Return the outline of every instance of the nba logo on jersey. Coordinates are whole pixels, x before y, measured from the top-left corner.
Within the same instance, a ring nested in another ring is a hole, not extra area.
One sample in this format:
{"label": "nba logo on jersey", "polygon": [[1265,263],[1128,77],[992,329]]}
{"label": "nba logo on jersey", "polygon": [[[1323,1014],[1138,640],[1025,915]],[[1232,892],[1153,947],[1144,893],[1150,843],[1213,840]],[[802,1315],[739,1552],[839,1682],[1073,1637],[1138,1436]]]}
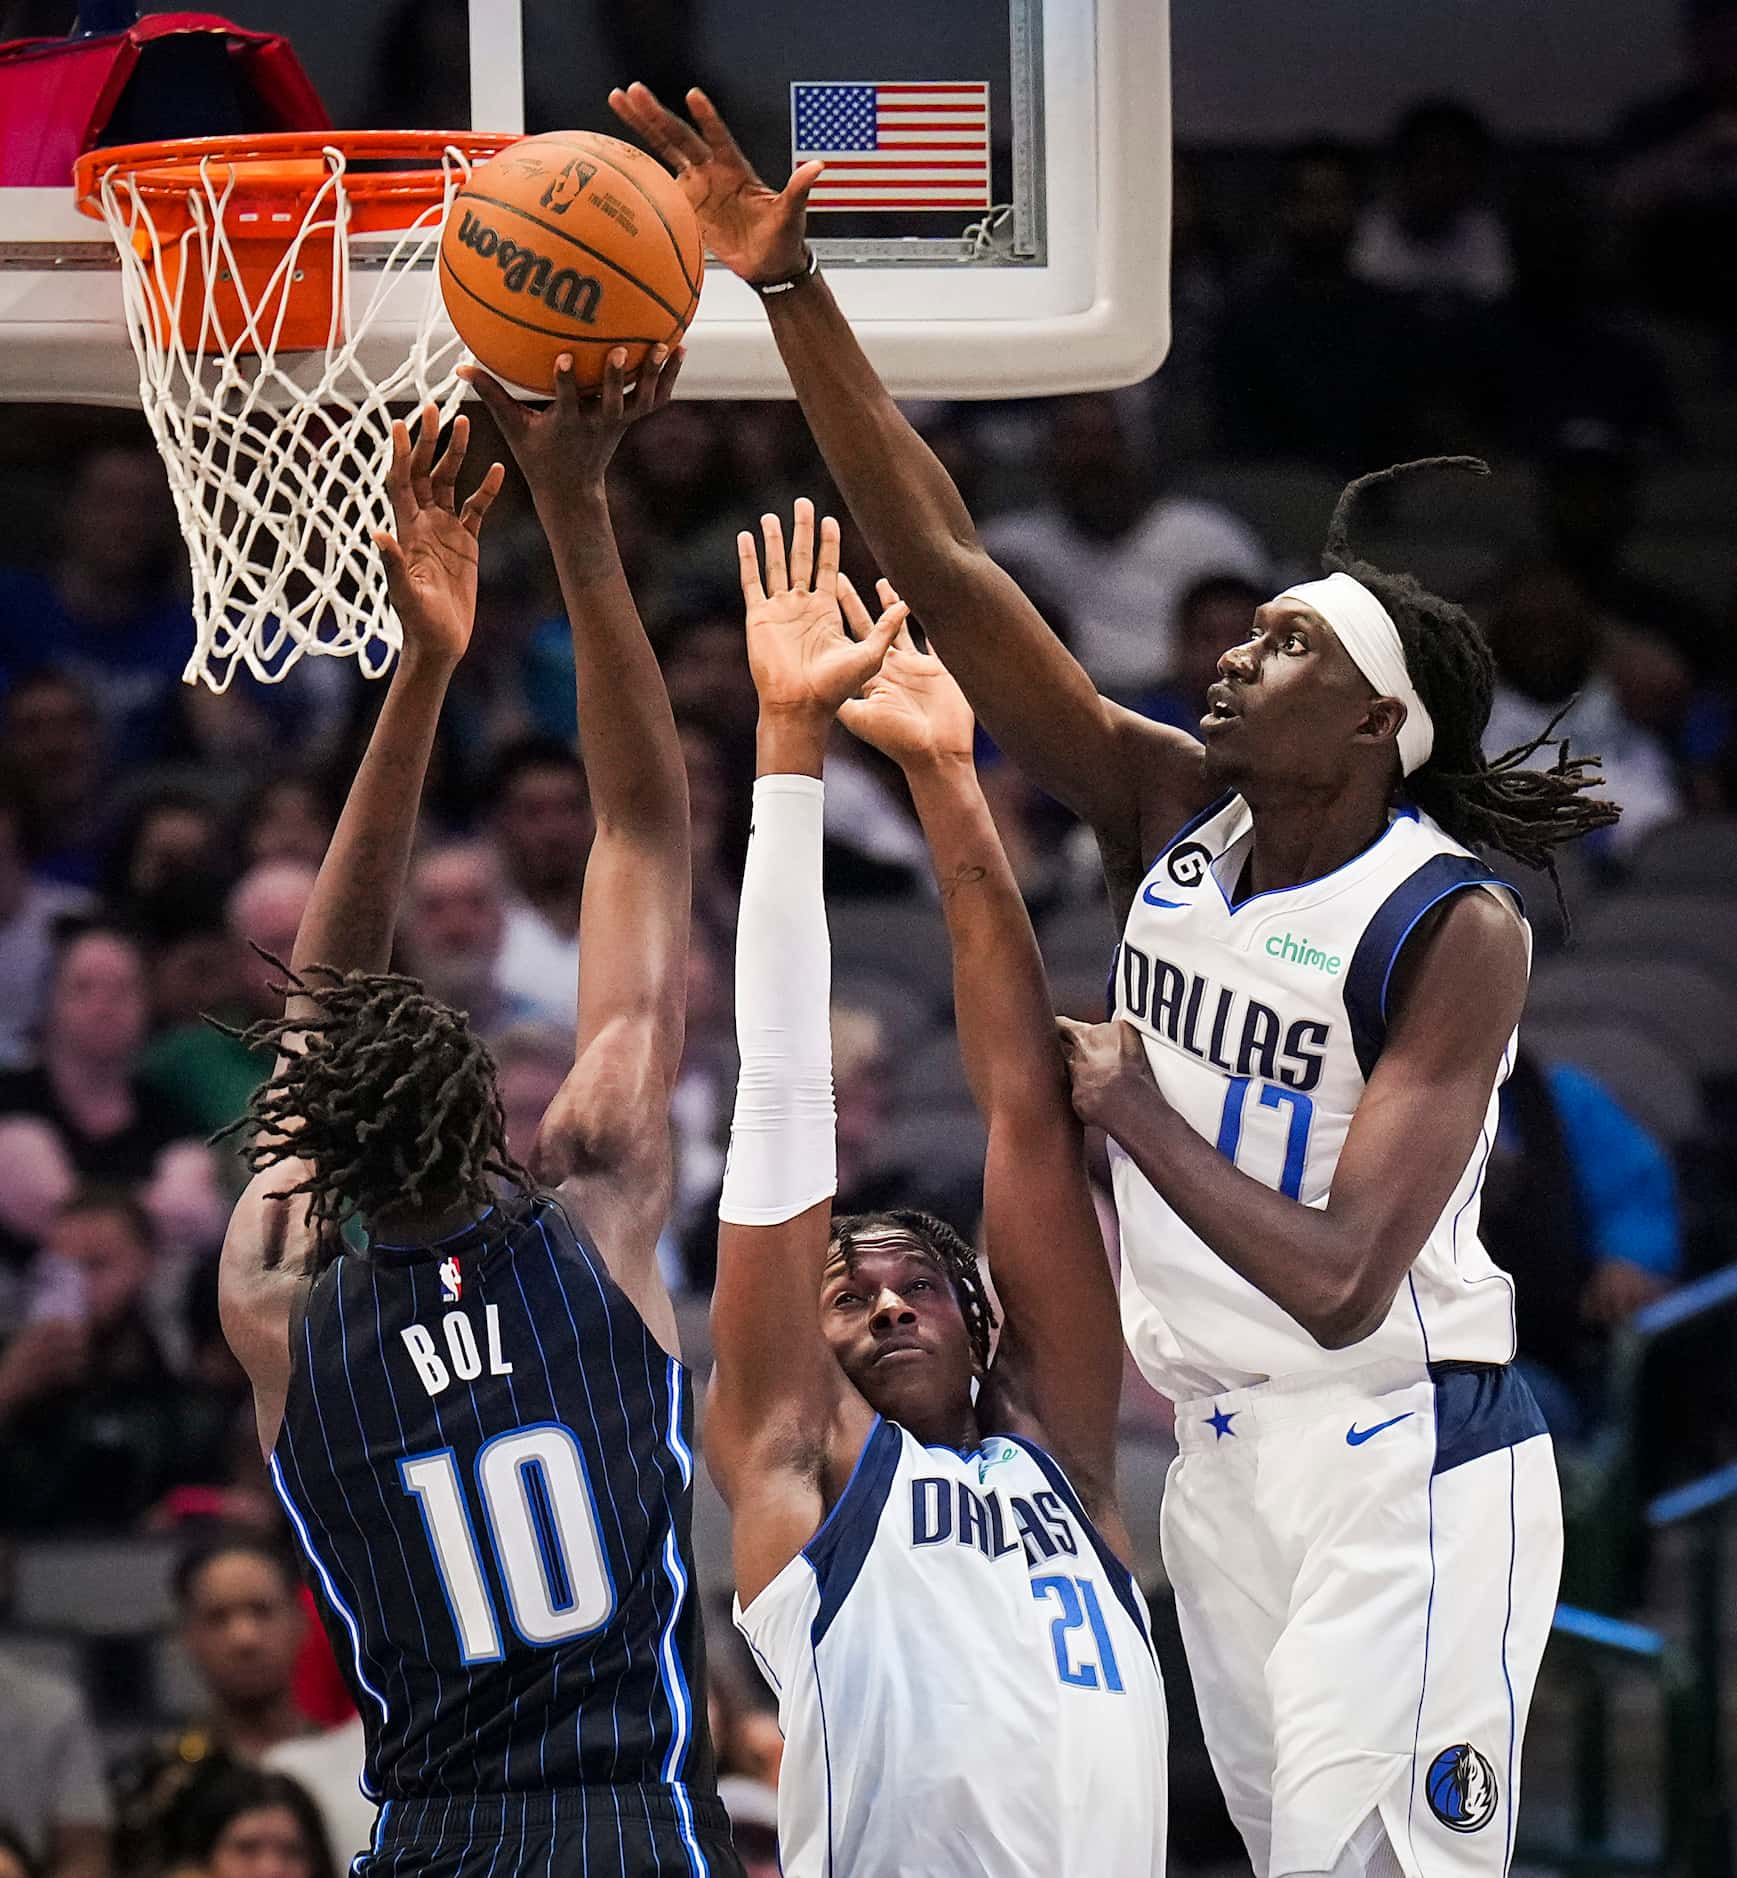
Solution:
{"label": "nba logo on jersey", "polygon": [[460,1302],[462,1287],[462,1277],[458,1259],[449,1257],[442,1262],[439,1270],[442,1298],[443,1302],[454,1303]]}

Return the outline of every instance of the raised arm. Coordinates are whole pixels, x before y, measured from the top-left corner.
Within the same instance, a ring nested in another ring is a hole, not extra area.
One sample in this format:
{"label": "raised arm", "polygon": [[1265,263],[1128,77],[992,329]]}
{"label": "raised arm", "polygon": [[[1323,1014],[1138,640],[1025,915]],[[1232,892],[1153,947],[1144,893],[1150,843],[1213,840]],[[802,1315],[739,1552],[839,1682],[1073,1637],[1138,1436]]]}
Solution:
{"label": "raised arm", "polygon": [[[1059,1454],[1094,1518],[1124,1542],[1114,1501],[1114,1466],[1122,1365],[1119,1310],[1085,1170],[1081,1127],[1074,1114],[1038,943],[975,772],[971,708],[939,660],[901,631],[875,679],[839,713],[847,728],[899,763],[908,781],[933,859],[952,948],[955,1016],[966,1074],[989,1136],[984,1185],[984,1238],[1004,1321],[992,1376],[1008,1411],[1035,1422],[1041,1438]],[[846,622],[859,630],[867,620],[847,592]],[[883,581],[883,603],[896,597]]]}
{"label": "raised arm", "polygon": [[[469,438],[469,419],[455,418],[447,450],[435,461],[438,417],[432,405],[424,410],[414,448],[405,424],[395,423],[387,484],[397,532],[376,535],[404,642],[386,696],[298,929],[290,966],[297,975],[386,969],[436,729],[452,673],[468,647],[475,611],[479,531],[505,475],[497,463],[460,510],[455,493]],[[219,1303],[225,1335],[253,1384],[261,1442],[268,1454],[276,1438],[289,1372],[288,1330],[310,1280],[314,1246],[303,1201],[276,1198],[299,1184],[306,1167],[290,1160],[255,1176],[237,1204],[226,1234],[220,1262]],[[316,1012],[308,999],[291,996],[285,1015],[310,1019]]]}
{"label": "raised arm", "polygon": [[895,609],[858,644],[843,632],[838,607],[838,529],[830,519],[822,527],[817,559],[812,505],[799,502],[787,563],[778,519],[763,518],[767,560],[763,585],[752,536],[739,537],[750,659],[760,703],[754,811],[737,931],[736,1016],[741,1068],[720,1215],[719,1252],[711,1318],[715,1361],[705,1432],[707,1462],[732,1511],[737,1594],[746,1605],[807,1542],[844,1485],[872,1425],[872,1411],[845,1379],[820,1330],[820,1299],[836,1174],[829,1024],[830,964],[822,890],[822,755],[834,715],[874,672],[903,614]]}
{"label": "raised arm", "polygon": [[1032,777],[1094,827],[1113,878],[1135,871],[1202,801],[1199,744],[1105,701],[1010,576],[987,555],[954,483],[887,393],[820,275],[808,272],[803,210],[821,164],[803,164],[780,193],[760,181],[703,93],[687,94],[694,125],[670,111],[643,84],[610,94],[613,109],[671,166],[697,212],[708,249],[748,283],[796,282],[764,300],[799,402],[830,470],[885,572],[922,621],[993,737]]}
{"label": "raised arm", "polygon": [[637,613],[617,552],[605,495],[605,470],[627,425],[664,407],[673,389],[682,356],[656,350],[630,393],[623,384],[624,351],[612,353],[599,397],[580,399],[570,357],[557,362],[555,400],[541,411],[518,403],[484,373],[470,374],[524,472],[553,552],[573,639],[581,746],[596,825],[582,901],[575,1065],[542,1123],[533,1171],[565,1192],[614,1275],[667,1351],[677,1352],[676,1318],[655,1255],[672,1196],[673,1160],[669,1107],[683,1043],[691,889],[686,772],[663,679]]}

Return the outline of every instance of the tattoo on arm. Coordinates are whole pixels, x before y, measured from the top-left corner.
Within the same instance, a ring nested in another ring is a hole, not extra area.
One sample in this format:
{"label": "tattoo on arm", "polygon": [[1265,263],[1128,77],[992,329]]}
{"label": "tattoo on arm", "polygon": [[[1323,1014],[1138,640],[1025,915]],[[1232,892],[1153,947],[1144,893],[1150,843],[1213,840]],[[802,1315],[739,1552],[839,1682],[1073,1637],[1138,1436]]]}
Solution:
{"label": "tattoo on arm", "polygon": [[949,874],[938,882],[940,895],[943,900],[951,899],[961,888],[981,883],[987,876],[987,870],[981,865],[961,863]]}

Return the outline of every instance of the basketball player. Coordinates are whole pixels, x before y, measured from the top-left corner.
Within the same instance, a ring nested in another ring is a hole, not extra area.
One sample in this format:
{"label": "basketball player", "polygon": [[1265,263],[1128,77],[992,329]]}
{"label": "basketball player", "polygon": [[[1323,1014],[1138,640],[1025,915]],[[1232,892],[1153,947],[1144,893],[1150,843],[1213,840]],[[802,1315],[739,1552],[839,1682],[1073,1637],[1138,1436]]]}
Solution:
{"label": "basketball player", "polygon": [[1478,1191],[1528,976],[1529,942],[1517,901],[1472,846],[1548,868],[1554,846],[1615,818],[1584,761],[1526,770],[1527,750],[1484,759],[1493,667],[1482,637],[1462,609],[1353,556],[1347,525],[1363,480],[1345,492],[1327,535],[1327,578],[1292,588],[1256,610],[1247,640],[1225,652],[1199,741],[1104,701],[1017,587],[985,554],[953,484],[880,385],[804,246],[803,202],[821,166],[803,165],[780,193],[760,183],[702,93],[688,94],[698,132],[637,85],[611,102],[673,166],[698,210],[709,249],[760,289],[793,384],[832,473],[886,571],[926,624],[998,744],[1095,829],[1125,937],[1117,958],[1115,1026],[1064,1028],[1077,1111],[1114,1138],[1127,1340],[1147,1377],[1176,1402],[1180,1454],[1164,1498],[1164,1545],[1213,1760],[1260,1877],[1500,1874],[1511,1856],[1524,1719],[1553,1609],[1562,1534],[1551,1450],[1535,1405],[1515,1371],[1511,1286],[1477,1244]]}
{"label": "basketball player", "polygon": [[603,496],[603,469],[626,424],[667,401],[677,362],[655,359],[626,400],[618,354],[599,399],[582,406],[566,368],[549,409],[500,411],[554,550],[571,621],[596,830],[584,896],[576,1062],[540,1131],[537,1182],[508,1155],[492,1060],[463,1017],[386,968],[430,750],[447,684],[473,630],[479,527],[502,479],[497,465],[462,509],[453,495],[468,439],[463,416],[438,462],[432,407],[415,442],[397,425],[390,485],[397,536],[379,536],[405,646],[296,939],[285,1018],[251,1033],[282,1052],[247,1117],[255,1177],[235,1211],[221,1258],[222,1321],[252,1381],[261,1443],[367,1731],[366,1791],[383,1803],[366,1870],[458,1877],[531,1872],[737,1873],[712,1783],[690,1549],[691,1405],[654,1249],[671,1191],[667,1099],[680,1057],[689,894],[686,783],[669,707],[616,557]]}
{"label": "basketball player", "polygon": [[[1115,1293],[1089,1192],[1037,945],[972,767],[972,713],[937,661],[894,634],[904,613],[888,587],[878,625],[838,574],[838,527],[799,503],[787,565],[777,518],[766,517],[764,587],[752,536],[740,537],[750,659],[760,700],[753,832],[744,876],[737,949],[738,1098],[724,1188],[713,1321],[716,1364],[705,1428],[708,1461],[732,1511],[739,1622],[777,1694],[786,1744],[779,1796],[782,1868],[789,1878],[967,1878],[1127,1878],[1164,1871],[1166,1729],[1163,1696],[1113,1483],[1120,1368]],[[959,1043],[988,1131],[983,1232],[1006,1321],[992,1362],[992,1313],[972,1253],[943,1222],[913,1210],[831,1218],[836,1179],[829,1029],[829,955],[821,887],[822,753],[835,715],[904,768],[932,852],[953,950]],[[861,642],[840,627],[841,602]]]}

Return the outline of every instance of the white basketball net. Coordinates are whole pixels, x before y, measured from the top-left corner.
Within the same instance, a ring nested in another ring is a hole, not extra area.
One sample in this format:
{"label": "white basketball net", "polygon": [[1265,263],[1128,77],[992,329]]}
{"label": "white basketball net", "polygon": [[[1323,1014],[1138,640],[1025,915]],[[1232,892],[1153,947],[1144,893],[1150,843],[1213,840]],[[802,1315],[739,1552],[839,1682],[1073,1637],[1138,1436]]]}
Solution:
{"label": "white basketball net", "polygon": [[[372,292],[352,277],[344,152],[326,147],[328,172],[269,279],[251,297],[234,253],[225,212],[238,172],[222,159],[205,158],[189,201],[191,226],[165,249],[148,203],[130,178],[103,177],[100,204],[121,256],[125,312],[139,366],[143,408],[165,464],[191,562],[196,643],[182,676],[223,692],[241,664],[262,682],[277,682],[305,655],[355,655],[370,678],[384,671],[402,642],[372,531],[394,525],[383,482],[390,452],[390,407],[437,403],[444,423],[458,409],[463,343],[443,324],[434,254],[451,200],[470,172],[465,155],[450,146],[442,153],[442,196],[397,236],[382,236]],[[308,249],[328,246],[337,290],[324,350],[275,356],[288,283]],[[225,332],[208,286],[196,346],[181,338],[180,297],[187,281],[219,282],[240,297],[241,328]],[[377,380],[367,367],[390,335],[387,369]]]}

